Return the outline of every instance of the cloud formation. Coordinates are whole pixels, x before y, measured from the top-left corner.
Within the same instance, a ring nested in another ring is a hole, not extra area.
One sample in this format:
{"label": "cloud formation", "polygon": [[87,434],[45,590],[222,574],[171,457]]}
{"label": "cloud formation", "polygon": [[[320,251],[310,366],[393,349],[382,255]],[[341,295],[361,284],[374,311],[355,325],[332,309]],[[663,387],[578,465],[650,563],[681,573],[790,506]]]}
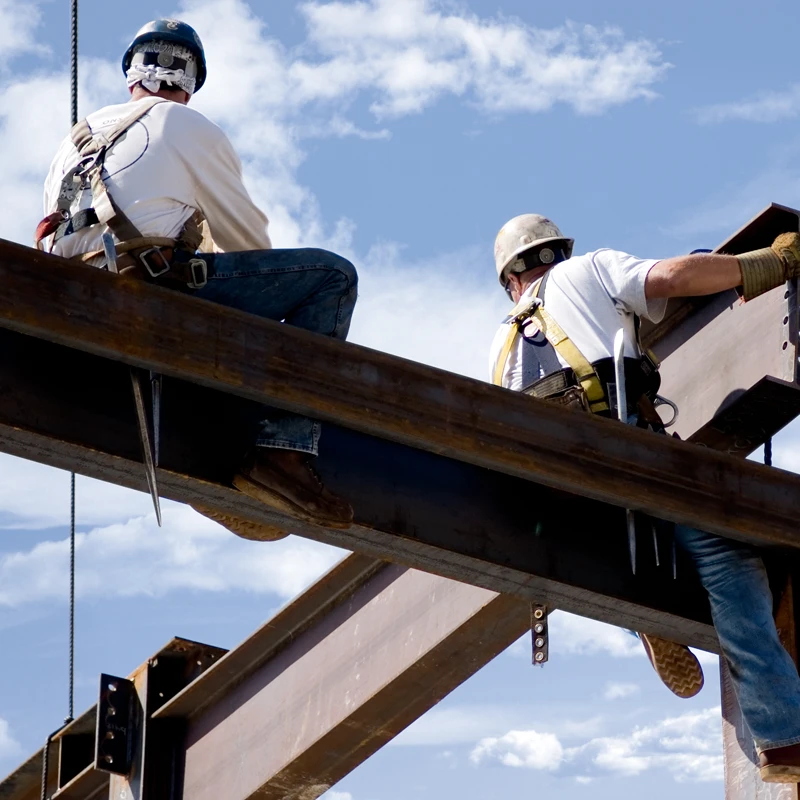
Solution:
{"label": "cloud formation", "polygon": [[772,91],[763,93],[756,97],[735,102],[712,105],[697,112],[698,120],[702,123],[709,124],[720,123],[728,121],[741,121],[763,123],[771,123],[797,117],[800,113],[800,84],[795,84],[782,91]]}
{"label": "cloud formation", "polygon": [[[164,528],[158,528],[153,512],[76,536],[76,587],[78,597],[143,595],[157,597],[176,589],[215,592],[237,590],[259,594],[272,593],[286,600],[297,594],[342,557],[343,551],[294,536],[274,543],[251,542],[240,539],[186,506],[167,502],[163,506]],[[0,606],[17,607],[27,604],[47,602],[67,602],[68,539],[41,542],[29,550],[0,555]]]}
{"label": "cloud formation", "polygon": [[604,698],[610,701],[630,697],[639,693],[642,690],[638,684],[630,683],[609,682],[604,692]]}
{"label": "cloud formation", "polygon": [[470,759],[477,765],[494,762],[510,767],[554,771],[562,770],[572,776],[578,775],[585,780],[600,776],[633,777],[649,770],[661,770],[670,774],[677,783],[721,781],[723,769],[720,729],[720,708],[716,707],[667,718],[653,725],[636,727],[627,735],[605,736],[593,738],[577,746],[565,748],[555,734],[533,730],[513,730],[501,737],[490,737],[482,740],[471,750]]}
{"label": "cloud formation", "polygon": [[613,106],[641,98],[654,98],[652,85],[663,78],[668,68],[654,42],[627,39],[620,29],[568,23],[551,29],[537,28],[511,18],[486,18],[430,0],[369,0],[365,2],[309,2],[301,6],[309,28],[309,44],[317,49],[316,58],[302,58],[292,65],[291,76],[297,83],[300,98],[347,96],[366,90],[372,97],[371,111],[378,117],[395,117],[422,111],[447,93],[466,98],[482,111],[490,113],[543,112],[562,102],[581,114],[600,113]]}

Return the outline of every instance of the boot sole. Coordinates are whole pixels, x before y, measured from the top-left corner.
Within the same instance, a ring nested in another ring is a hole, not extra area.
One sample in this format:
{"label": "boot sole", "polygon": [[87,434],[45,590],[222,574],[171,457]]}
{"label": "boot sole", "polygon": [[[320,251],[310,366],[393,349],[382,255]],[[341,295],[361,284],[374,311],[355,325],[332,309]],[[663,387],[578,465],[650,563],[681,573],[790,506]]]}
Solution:
{"label": "boot sole", "polygon": [[641,639],[656,673],[668,689],[680,698],[687,699],[699,693],[704,684],[704,678],[701,666],[694,655],[684,646],[670,641],[642,634]]}
{"label": "boot sole", "polygon": [[760,768],[760,773],[762,781],[766,783],[800,783],[800,766],[769,765]]}
{"label": "boot sole", "polygon": [[287,537],[290,533],[277,527],[251,521],[232,515],[220,512],[199,504],[193,504],[192,507],[201,514],[221,525],[236,535],[247,540],[260,541],[277,541]]}
{"label": "boot sole", "polygon": [[244,474],[240,473],[233,478],[233,486],[248,496],[299,519],[323,527],[337,529],[347,529],[353,526],[352,520],[332,519],[315,515],[302,507],[292,502],[280,494],[259,483],[254,481]]}

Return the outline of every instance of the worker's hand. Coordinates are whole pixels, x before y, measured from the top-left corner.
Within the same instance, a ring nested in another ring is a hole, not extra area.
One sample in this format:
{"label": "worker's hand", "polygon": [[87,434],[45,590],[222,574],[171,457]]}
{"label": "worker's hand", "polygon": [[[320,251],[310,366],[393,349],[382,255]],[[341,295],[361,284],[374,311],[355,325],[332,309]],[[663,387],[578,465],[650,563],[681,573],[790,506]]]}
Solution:
{"label": "worker's hand", "polygon": [[785,269],[785,274],[787,279],[800,276],[800,233],[794,232],[780,234],[772,244],[771,248],[780,259]]}

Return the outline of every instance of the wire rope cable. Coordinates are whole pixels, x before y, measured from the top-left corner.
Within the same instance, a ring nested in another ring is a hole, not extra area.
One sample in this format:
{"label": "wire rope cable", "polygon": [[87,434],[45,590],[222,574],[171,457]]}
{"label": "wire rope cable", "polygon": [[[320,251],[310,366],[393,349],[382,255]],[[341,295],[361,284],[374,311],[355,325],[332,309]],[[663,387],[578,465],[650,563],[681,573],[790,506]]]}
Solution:
{"label": "wire rope cable", "polygon": [[[61,726],[48,736],[43,751],[41,789],[41,800],[47,800],[47,792],[50,750],[52,739],[67,725],[74,720],[74,660],[75,616],[75,502],[76,493],[75,488],[76,476],[73,471],[70,476],[70,540],[69,595],[69,656],[68,679],[69,688],[68,707],[68,714]],[[71,127],[78,122],[78,0],[71,0],[70,43],[70,109]]]}

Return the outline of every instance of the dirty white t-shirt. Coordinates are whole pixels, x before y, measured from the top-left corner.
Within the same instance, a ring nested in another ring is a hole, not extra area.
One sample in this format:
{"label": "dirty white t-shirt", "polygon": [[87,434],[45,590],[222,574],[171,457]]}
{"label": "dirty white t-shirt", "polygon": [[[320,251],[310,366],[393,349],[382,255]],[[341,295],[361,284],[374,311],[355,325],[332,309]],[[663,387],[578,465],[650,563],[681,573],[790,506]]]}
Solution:
{"label": "dirty white t-shirt", "polygon": [[[266,217],[254,204],[242,182],[241,162],[224,132],[199,112],[175,102],[164,102],[156,105],[119,139],[106,156],[104,179],[112,197],[143,235],[175,238],[197,208],[205,216],[217,250],[224,252],[271,248]],[[68,136],[62,143],[53,161],[45,184],[44,197],[45,215],[55,212],[62,176],[80,160],[76,149]],[[102,248],[101,236],[107,230],[103,224],[96,224],[62,238],[51,251],[66,257]],[[88,121],[94,134],[109,129],[134,109],[134,101],[106,107],[90,115]],[[91,190],[87,189],[75,199],[72,212],[92,206]]]}
{"label": "dirty white t-shirt", "polygon": [[[659,261],[640,259],[625,253],[609,249],[602,249],[558,263],[546,274],[539,296],[548,310],[590,363],[613,355],[613,339],[621,327],[625,329],[625,355],[631,357],[639,357],[634,328],[634,314],[657,322],[662,319],[666,309],[666,299],[647,300],[645,296],[645,282],[648,272]],[[520,392],[540,378],[568,366],[534,325],[528,325],[525,336],[519,336],[509,356],[502,378],[502,386]],[[490,381],[493,377],[499,355],[509,330],[509,320],[505,320],[494,338],[490,353]],[[524,297],[531,297],[534,285],[527,289]]]}

